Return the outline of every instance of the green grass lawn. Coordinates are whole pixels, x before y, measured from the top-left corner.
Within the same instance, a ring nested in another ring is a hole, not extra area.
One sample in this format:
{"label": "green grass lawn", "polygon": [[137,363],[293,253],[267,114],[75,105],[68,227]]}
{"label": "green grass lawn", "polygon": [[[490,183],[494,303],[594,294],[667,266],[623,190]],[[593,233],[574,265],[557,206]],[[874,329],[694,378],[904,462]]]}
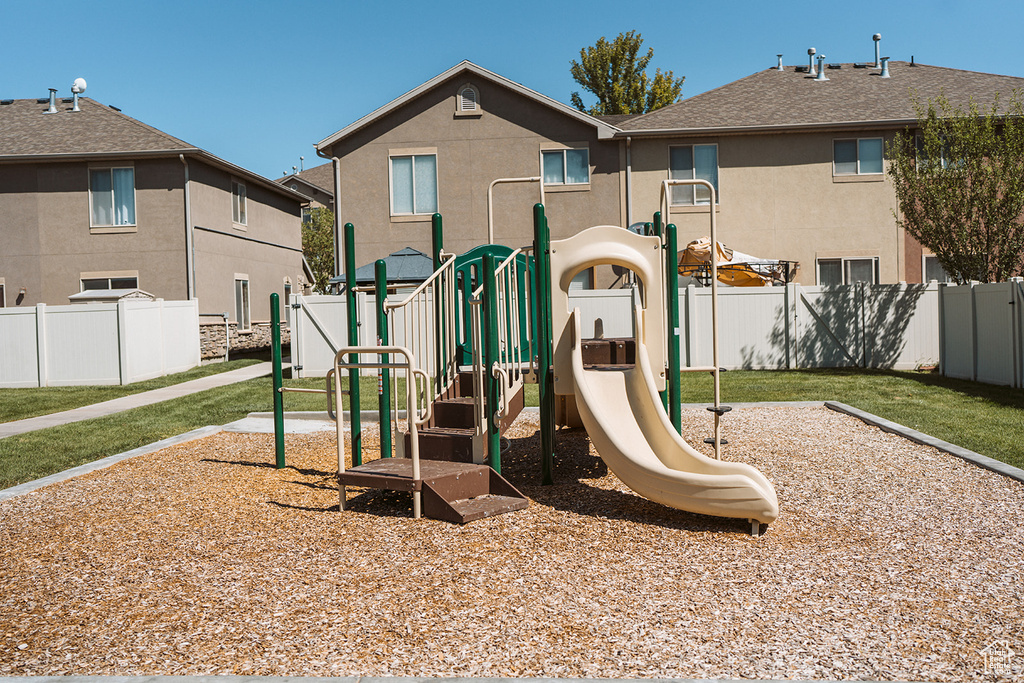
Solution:
{"label": "green grass lawn", "polygon": [[[930,373],[845,370],[804,370],[800,371],[733,371],[722,374],[722,402],[826,400],[837,400],[1018,467],[1024,467],[1024,391],[948,379]],[[244,417],[248,413],[272,410],[271,379],[261,378],[101,418],[11,437],[0,440],[0,489],[37,478],[207,425],[222,424]],[[711,403],[712,382],[707,374],[683,374],[681,395],[683,403]],[[325,400],[322,395],[286,393],[284,403],[286,411],[324,410]],[[366,377],[361,383],[362,409],[376,409],[376,379]],[[288,386],[323,388],[324,379],[286,380]],[[527,386],[526,405],[538,405],[536,386]]]}
{"label": "green grass lawn", "polygon": [[184,372],[126,385],[82,386],[9,389],[0,390],[0,422],[7,422],[59,412],[172,385],[251,365],[260,362],[251,358],[221,363],[203,365]]}

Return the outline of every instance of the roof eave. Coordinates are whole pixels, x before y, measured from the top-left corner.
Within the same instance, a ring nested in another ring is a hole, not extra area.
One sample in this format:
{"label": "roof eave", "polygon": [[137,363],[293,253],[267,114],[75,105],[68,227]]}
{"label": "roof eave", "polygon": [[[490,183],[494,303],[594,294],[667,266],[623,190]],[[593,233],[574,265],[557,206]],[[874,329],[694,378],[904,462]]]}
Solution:
{"label": "roof eave", "polygon": [[465,60],[370,113],[316,144],[317,153],[322,156],[324,151],[342,139],[417,98],[441,83],[465,71],[489,79],[537,102],[568,115],[596,128],[599,139],[612,139],[619,129],[574,108],[528,88],[505,77]]}
{"label": "roof eave", "polygon": [[674,128],[623,130],[615,134],[615,138],[662,137],[690,137],[720,135],[744,135],[764,133],[782,133],[830,130],[859,130],[883,128],[903,128],[917,124],[917,118],[905,119],[869,120],[862,121],[832,122],[770,125],[736,126],[692,128]]}

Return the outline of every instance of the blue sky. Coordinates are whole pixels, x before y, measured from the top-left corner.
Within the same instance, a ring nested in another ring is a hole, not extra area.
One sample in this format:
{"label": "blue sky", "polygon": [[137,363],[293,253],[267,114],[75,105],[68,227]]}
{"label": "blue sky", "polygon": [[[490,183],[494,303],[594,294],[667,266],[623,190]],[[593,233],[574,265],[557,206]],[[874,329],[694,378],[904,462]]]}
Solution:
{"label": "blue sky", "polygon": [[5,2],[0,10],[0,98],[44,98],[51,86],[67,97],[75,77],[87,78],[88,96],[232,162],[269,177],[278,177],[305,158],[305,168],[321,163],[313,144],[466,58],[565,103],[577,87],[569,75],[569,65],[583,47],[630,30],[638,30],[655,53],[652,65],[685,77],[684,97],[689,97],[774,65],[780,51],[786,64],[805,64],[807,47],[814,46],[833,63],[873,60],[872,33],[881,32],[883,56],[960,69],[1024,76],[1020,32],[1024,24],[1024,2],[1005,0],[881,2],[671,2],[524,0],[499,4],[484,0],[431,2],[294,0],[287,2],[219,0],[122,0]]}

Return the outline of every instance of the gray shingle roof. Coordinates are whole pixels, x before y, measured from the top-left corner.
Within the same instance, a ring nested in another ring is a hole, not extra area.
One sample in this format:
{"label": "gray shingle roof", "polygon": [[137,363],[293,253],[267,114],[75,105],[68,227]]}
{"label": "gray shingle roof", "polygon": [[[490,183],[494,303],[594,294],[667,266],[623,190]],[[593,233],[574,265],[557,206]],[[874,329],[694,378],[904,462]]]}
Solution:
{"label": "gray shingle roof", "polygon": [[321,189],[324,191],[333,195],[334,187],[333,167],[331,163],[326,163],[302,171],[296,175],[304,181]]}
{"label": "gray shingle roof", "polygon": [[856,67],[852,64],[843,64],[837,69],[826,68],[827,82],[820,82],[788,65],[782,73],[772,68],[621,123],[619,127],[628,132],[659,130],[773,128],[873,122],[916,121],[913,93],[923,102],[944,93],[954,105],[966,105],[972,96],[984,109],[990,105],[996,92],[1001,93],[1001,102],[1008,100],[1014,89],[1024,88],[1024,78],[981,73],[903,62],[889,62],[890,78],[880,78],[880,69]]}
{"label": "gray shingle roof", "polygon": [[8,104],[0,104],[0,156],[101,154],[105,153],[173,151],[196,150],[194,146],[88,98],[80,98],[80,112],[71,112],[72,104],[58,101],[57,113],[47,114],[48,103],[39,104],[37,100],[15,100]]}

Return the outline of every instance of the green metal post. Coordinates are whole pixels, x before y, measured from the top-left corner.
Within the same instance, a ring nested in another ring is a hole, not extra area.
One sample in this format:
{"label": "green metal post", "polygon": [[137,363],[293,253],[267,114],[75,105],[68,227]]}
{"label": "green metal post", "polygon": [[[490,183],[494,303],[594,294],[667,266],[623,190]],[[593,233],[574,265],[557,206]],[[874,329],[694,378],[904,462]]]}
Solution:
{"label": "green metal post", "polygon": [[663,231],[662,228],[662,216],[660,211],[654,213],[653,220],[653,224],[654,234],[660,237]]}
{"label": "green metal post", "polygon": [[[434,293],[435,335],[435,355],[437,375],[436,391],[441,392],[447,388],[443,386],[446,375],[443,367],[445,359],[446,340],[443,322],[445,313],[444,308],[443,293],[437,288]],[[433,272],[437,272],[442,263],[441,254],[443,247],[443,227],[441,214],[434,213],[431,220],[432,232],[432,248]]]}
{"label": "green metal post", "polygon": [[275,292],[270,294],[272,348],[273,388],[273,401],[275,436],[275,462],[277,470],[285,467],[284,433],[282,356],[279,299],[279,295]]}
{"label": "green metal post", "polygon": [[498,359],[498,307],[495,277],[495,260],[494,255],[486,252],[483,256],[482,278],[483,282],[482,321],[484,329],[483,359],[485,395],[486,399],[484,412],[487,426],[487,441],[488,463],[497,473],[501,473],[500,446],[500,434],[498,422],[499,389],[497,380],[491,371]]}
{"label": "green metal post", "polygon": [[551,306],[549,250],[550,246],[550,235],[543,205],[539,203],[534,205],[534,216],[535,238],[534,245],[536,290],[538,369],[538,384],[540,404],[542,484],[549,485],[553,483],[552,468],[554,443],[554,399],[551,362]]}
{"label": "green metal post", "polygon": [[665,228],[666,270],[666,287],[668,291],[668,388],[669,412],[672,423],[677,432],[681,433],[680,361],[680,342],[679,327],[680,323],[678,285],[677,246],[677,233],[675,224],[669,223]]}
{"label": "green metal post", "polygon": [[[378,376],[379,382],[378,392],[380,439],[380,457],[389,459],[392,455],[390,368],[380,368]],[[378,346],[387,346],[390,342],[384,305],[387,294],[387,280],[386,263],[382,258],[375,262],[376,329]],[[381,354],[380,359],[383,364],[387,364],[389,360],[389,354]]]}
{"label": "green metal post", "polygon": [[[347,222],[344,226],[344,255],[345,263],[348,345],[355,346],[359,345],[357,318],[356,293],[354,239],[354,225]],[[362,435],[361,430],[359,369],[349,369],[349,380],[350,416],[353,467],[361,464]],[[359,354],[350,354],[347,359],[354,364],[359,362]],[[338,411],[342,410],[341,396],[338,396]]]}

